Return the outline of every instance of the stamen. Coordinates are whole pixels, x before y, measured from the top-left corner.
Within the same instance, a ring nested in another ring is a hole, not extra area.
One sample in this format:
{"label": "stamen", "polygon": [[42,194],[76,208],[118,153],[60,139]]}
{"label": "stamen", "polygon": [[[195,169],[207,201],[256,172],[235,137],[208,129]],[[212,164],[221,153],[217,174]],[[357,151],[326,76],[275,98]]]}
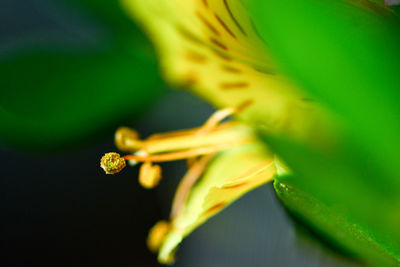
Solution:
{"label": "stamen", "polygon": [[166,235],[168,232],[170,228],[170,224],[166,221],[159,221],[157,224],[152,227],[148,236],[147,243],[148,248],[153,252],[156,253],[162,244]]}
{"label": "stamen", "polygon": [[252,137],[247,139],[243,139],[236,142],[225,144],[213,145],[215,146],[202,147],[175,152],[156,155],[143,156],[137,155],[131,155],[123,156],[127,160],[133,160],[139,162],[144,162],[148,161],[155,162],[160,162],[180,160],[209,154],[224,150],[238,146],[243,145],[252,141],[253,141]]}
{"label": "stamen", "polygon": [[196,183],[203,173],[207,165],[213,157],[215,155],[213,154],[202,157],[193,164],[185,175],[180,182],[174,197],[170,216],[171,220],[179,214],[180,214],[184,205],[185,204],[190,191],[194,184]]}
{"label": "stamen", "polygon": [[187,194],[205,169],[206,164],[212,157],[217,152],[250,143],[255,141],[251,129],[243,124],[236,122],[229,122],[221,123],[224,119],[233,114],[241,111],[253,101],[246,101],[242,104],[233,108],[228,108],[215,112],[200,128],[159,134],[151,136],[145,140],[140,140],[138,132],[126,127],[122,127],[117,130],[115,136],[115,141],[117,146],[120,150],[135,154],[122,157],[116,153],[107,153],[101,160],[101,167],[105,170],[107,174],[115,174],[122,170],[126,165],[125,159],[134,164],[142,162],[139,175],[139,183],[144,187],[150,189],[158,185],[161,179],[161,167],[152,163],[187,159],[188,167],[189,171],[181,183],[178,189],[171,214],[172,217],[179,213],[180,208],[186,201]]}
{"label": "stamen", "polygon": [[[213,130],[217,127],[219,123],[227,117],[233,114],[235,110],[234,108],[225,108],[227,109],[218,110],[217,112],[213,113],[211,117],[201,126],[197,132],[197,135],[203,135]],[[195,157],[193,158],[188,158],[186,162],[187,167],[189,168],[196,162],[197,158]]]}
{"label": "stamen", "polygon": [[194,129],[172,133],[164,133],[148,139],[144,141],[143,148],[141,149],[153,155],[162,153],[186,150],[198,147],[213,146],[216,144],[227,143],[231,143],[236,141],[253,135],[251,128],[237,122],[227,122],[222,124],[221,124],[205,134],[199,135],[198,132],[201,128]]}
{"label": "stamen", "polygon": [[134,152],[141,148],[143,146],[143,142],[139,139],[139,134],[135,131],[132,129],[125,127],[121,127],[116,131],[115,136],[115,142],[118,149],[122,151],[127,152],[129,153]]}
{"label": "stamen", "polygon": [[[201,176],[205,169],[207,165],[214,155],[212,154],[198,159],[194,157],[187,160],[187,165],[189,169],[185,176],[182,179],[175,194],[170,215],[171,219],[180,214],[182,209],[191,189],[197,181]],[[211,131],[217,127],[219,123],[229,116],[237,112],[241,111],[245,108],[250,105],[252,101],[246,101],[240,106],[233,108],[227,108],[219,110],[212,115],[203,125],[197,132],[198,135],[205,134]]]}
{"label": "stamen", "polygon": [[235,112],[235,108],[225,108],[227,109],[223,109],[216,112],[208,119],[198,131],[198,134],[201,134],[206,133],[212,130],[223,120],[234,113]]}
{"label": "stamen", "polygon": [[149,161],[150,162],[146,162],[141,166],[139,174],[139,183],[145,188],[150,189],[156,187],[159,183],[161,179],[161,167],[158,165],[154,165]]}
{"label": "stamen", "polygon": [[[240,112],[247,107],[252,104],[253,100],[249,100],[247,101],[246,101],[240,105],[234,108],[227,108],[220,110],[217,111],[211,115],[211,116],[203,125],[198,131],[197,134],[199,135],[207,133],[213,130],[217,127],[219,123],[229,116],[235,113]],[[191,158],[187,159],[186,164],[189,168],[193,165],[196,160],[196,158]]]}
{"label": "stamen", "polygon": [[235,113],[241,112],[242,111],[253,103],[253,100],[249,100],[245,101],[236,107],[224,108],[226,109],[219,110],[212,114],[210,118],[203,125],[198,132],[199,134],[213,130],[220,122],[229,116]]}
{"label": "stamen", "polygon": [[120,172],[126,165],[125,159],[120,157],[120,154],[113,152],[109,153],[107,153],[101,158],[100,165],[104,170],[107,174],[115,174]]}

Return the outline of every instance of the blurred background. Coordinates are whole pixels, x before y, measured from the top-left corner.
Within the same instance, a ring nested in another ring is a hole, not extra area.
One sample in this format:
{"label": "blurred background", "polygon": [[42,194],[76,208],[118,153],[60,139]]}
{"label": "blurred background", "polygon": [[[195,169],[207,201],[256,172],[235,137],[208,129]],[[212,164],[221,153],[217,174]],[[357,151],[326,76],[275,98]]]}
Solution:
{"label": "blurred background", "polygon": [[[143,35],[114,1],[70,0],[2,0],[0,4],[0,123],[0,160],[2,170],[0,176],[1,266],[158,266],[155,256],[147,250],[145,243],[148,230],[160,219],[167,219],[174,191],[185,170],[183,162],[163,164],[163,181],[159,187],[151,191],[141,188],[137,182],[138,168],[129,168],[117,176],[106,176],[98,165],[103,152],[115,151],[113,136],[115,129],[122,125],[133,127],[145,137],[153,133],[197,126],[204,122],[213,111],[212,107],[187,92],[166,88],[160,77],[154,52]],[[178,252],[176,266],[360,266],[320,240],[306,227],[300,225],[287,213],[276,197],[272,185],[266,185],[253,191],[198,229],[184,241]]]}

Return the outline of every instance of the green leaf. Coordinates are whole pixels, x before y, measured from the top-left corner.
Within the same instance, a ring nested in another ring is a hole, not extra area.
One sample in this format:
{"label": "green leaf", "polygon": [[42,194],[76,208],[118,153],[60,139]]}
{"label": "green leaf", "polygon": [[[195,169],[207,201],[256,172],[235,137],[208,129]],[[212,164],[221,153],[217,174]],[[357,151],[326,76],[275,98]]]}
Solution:
{"label": "green leaf", "polygon": [[[271,53],[284,72],[298,85],[318,102],[335,114],[340,122],[339,137],[334,146],[318,147],[311,147],[270,136],[266,137],[266,142],[284,159],[295,175],[287,178],[288,183],[324,204],[325,214],[338,214],[372,235],[379,246],[386,248],[390,254],[399,259],[400,251],[399,207],[400,199],[400,113],[400,74],[400,24],[399,19],[392,10],[365,0],[349,0],[321,1],[317,0],[293,1],[253,1],[248,2],[256,26],[268,45]],[[309,211],[295,207],[300,213],[334,239],[338,239],[328,220],[323,220],[314,209],[319,207],[310,205]],[[354,244],[345,246],[370,262],[386,262],[376,253],[370,253]],[[356,238],[358,230],[349,228],[344,235],[351,239]],[[315,129],[317,137],[323,129]],[[294,199],[286,202],[293,203],[300,200]]]}
{"label": "green leaf", "polygon": [[[355,245],[359,241],[360,229],[373,237],[375,243],[384,249],[398,261],[400,260],[400,232],[398,224],[400,218],[398,214],[400,199],[399,188],[382,183],[379,179],[379,172],[368,166],[357,163],[357,151],[353,148],[344,151],[336,150],[337,155],[324,153],[291,141],[278,138],[266,137],[267,142],[275,152],[285,159],[285,163],[290,167],[295,175],[278,177],[279,182],[289,185],[296,191],[301,191],[301,194],[312,196],[312,201],[320,203],[306,206],[298,195],[286,194],[284,203],[288,203],[290,208],[303,217],[314,226],[354,254],[364,260],[376,263],[385,263],[387,257],[378,257],[380,253],[369,253],[367,248]],[[338,224],[340,220],[344,220],[357,226],[344,229],[334,229],[333,225]],[[343,218],[334,223],[330,217],[335,214]],[[342,233],[343,243],[338,241],[338,231]],[[318,209],[323,209],[324,214]]]}
{"label": "green leaf", "polygon": [[277,178],[273,184],[278,196],[288,209],[297,217],[302,221],[310,224],[317,233],[324,236],[332,244],[353,252],[349,256],[365,259],[363,260],[371,265],[382,266],[396,266],[400,263],[398,251],[393,251],[393,248],[382,241],[368,229],[366,229],[337,212],[336,212],[311,195],[290,184],[290,178]]}
{"label": "green leaf", "polygon": [[364,159],[380,166],[389,177],[398,175],[400,164],[400,106],[398,102],[400,98],[400,49],[400,23],[398,18],[388,9],[364,0],[354,1],[339,0],[331,1],[308,0],[304,1],[253,1],[250,6],[256,25],[282,69],[298,84],[339,116],[352,138],[364,151]]}
{"label": "green leaf", "polygon": [[[99,129],[116,125],[122,117],[139,115],[163,90],[163,83],[158,73],[158,67],[154,54],[145,38],[134,23],[130,20],[115,1],[66,1],[62,7],[68,15],[60,16],[61,24],[78,23],[81,33],[70,36],[55,42],[43,35],[38,37],[44,40],[40,45],[27,42],[23,47],[15,48],[0,58],[0,86],[2,90],[0,101],[0,122],[2,126],[0,138],[9,143],[21,147],[33,149],[47,149],[70,145],[74,141],[92,136]],[[74,39],[78,45],[68,41]],[[71,34],[71,30],[64,34]]]}

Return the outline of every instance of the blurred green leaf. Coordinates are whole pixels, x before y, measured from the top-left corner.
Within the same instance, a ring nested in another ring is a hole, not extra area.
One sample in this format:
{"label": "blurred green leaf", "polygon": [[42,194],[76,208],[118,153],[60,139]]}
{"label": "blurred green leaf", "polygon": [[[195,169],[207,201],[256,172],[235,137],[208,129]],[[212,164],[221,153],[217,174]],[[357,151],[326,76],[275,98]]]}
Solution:
{"label": "blurred green leaf", "polygon": [[[79,23],[89,23],[91,27],[96,26],[94,41],[81,46],[72,45],[67,42],[55,45],[49,41],[47,45],[40,46],[32,44],[6,54],[0,61],[0,86],[2,90],[0,101],[0,119],[1,127],[0,138],[7,142],[20,147],[38,149],[47,149],[70,145],[73,141],[94,136],[96,130],[115,125],[121,118],[138,114],[156,99],[162,91],[164,86],[159,74],[156,59],[152,50],[146,39],[136,26],[121,9],[117,1],[72,1],[64,1],[64,6],[72,11],[71,21],[79,14]],[[78,37],[85,39],[92,38],[89,32]]]}
{"label": "blurred green leaf", "polygon": [[392,176],[397,175],[400,167],[400,106],[398,102],[400,98],[400,49],[400,21],[389,10],[366,1],[347,1],[343,0],[329,1],[308,0],[294,3],[293,1],[253,1],[252,9],[256,25],[269,45],[271,51],[286,73],[302,87],[341,117],[353,138],[364,150],[366,159],[372,160]]}
{"label": "blurred green leaf", "polygon": [[[319,102],[335,113],[342,123],[341,136],[334,147],[326,148],[311,148],[304,145],[270,136],[265,137],[269,145],[283,158],[296,174],[287,179],[295,190],[299,190],[311,195],[326,207],[327,214],[338,214],[374,236],[375,240],[398,258],[400,254],[400,218],[399,214],[400,202],[400,101],[400,23],[398,17],[389,9],[365,0],[351,0],[321,1],[317,0],[293,1],[253,1],[249,4],[256,26],[284,72]],[[335,232],[328,221],[320,216],[315,211],[294,207],[311,222],[335,238]],[[354,245],[344,245],[374,263],[382,261],[376,253],[369,253]],[[290,194],[285,202],[292,203],[299,200],[288,201]],[[322,129],[315,129],[316,136]],[[356,238],[356,233],[348,238]],[[319,207],[310,205],[310,209]]]}

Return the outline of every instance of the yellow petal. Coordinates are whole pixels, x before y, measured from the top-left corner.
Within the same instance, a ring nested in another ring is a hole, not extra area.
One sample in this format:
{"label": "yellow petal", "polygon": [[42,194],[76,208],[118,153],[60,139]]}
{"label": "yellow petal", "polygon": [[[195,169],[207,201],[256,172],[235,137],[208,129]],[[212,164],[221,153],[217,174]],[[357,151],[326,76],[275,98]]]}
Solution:
{"label": "yellow petal", "polygon": [[249,100],[254,103],[239,114],[241,118],[265,126],[268,131],[274,133],[283,133],[298,139],[306,139],[313,142],[319,139],[312,135],[312,127],[319,127],[314,124],[321,115],[319,109],[305,96],[284,77],[278,74],[274,64],[266,52],[269,48],[260,38],[240,1],[222,0],[122,0],[123,4],[143,27],[155,45],[161,60],[162,70],[166,77],[171,83],[187,87],[219,108],[236,106]]}
{"label": "yellow petal", "polygon": [[159,261],[163,263],[170,263],[173,259],[174,252],[182,239],[207,220],[247,192],[263,184],[272,180],[276,170],[272,154],[265,150],[265,147],[259,144],[250,144],[231,149],[220,153],[216,155],[208,166],[200,181],[193,187],[183,208],[179,214],[172,220],[169,231],[162,244],[159,251]]}

